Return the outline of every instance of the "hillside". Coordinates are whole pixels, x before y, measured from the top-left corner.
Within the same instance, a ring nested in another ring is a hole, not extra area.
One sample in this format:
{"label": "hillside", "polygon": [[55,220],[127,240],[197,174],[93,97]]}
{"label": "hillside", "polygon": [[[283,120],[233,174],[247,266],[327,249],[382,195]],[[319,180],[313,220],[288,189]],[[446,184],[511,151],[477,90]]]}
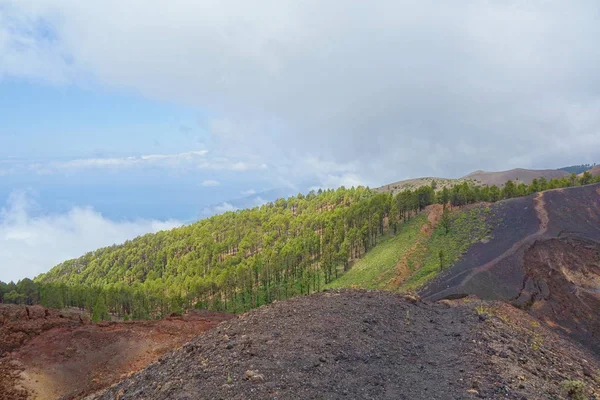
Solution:
{"label": "hillside", "polygon": [[526,313],[500,303],[489,303],[472,300],[441,304],[422,303],[393,293],[349,290],[327,292],[293,299],[256,309],[205,333],[146,369],[104,392],[90,398],[107,400],[148,398],[157,399],[394,399],[565,399],[572,388],[582,386],[580,393],[586,399],[598,392],[594,379],[600,367],[598,356],[552,332]]}
{"label": "hillside", "polygon": [[598,352],[600,348],[600,319],[597,312],[600,306],[600,195],[600,184],[553,190],[522,198],[509,200],[495,204],[488,222],[493,225],[492,238],[486,243],[475,243],[456,264],[439,275],[419,292],[430,301],[474,294],[481,298],[507,301],[527,310],[550,326],[555,327]]}
{"label": "hillside", "polygon": [[[278,300],[320,291],[325,287],[339,287],[340,282],[358,282],[357,287],[414,290],[436,275],[438,268],[452,265],[474,242],[485,239],[487,227],[483,217],[488,208],[474,205],[525,196],[541,191],[583,184],[598,179],[588,175],[579,179],[575,177],[533,180],[531,185],[509,181],[501,186],[479,186],[464,182],[435,192],[431,185],[394,194],[359,188],[331,190],[279,200],[252,209],[225,213],[176,229],[143,236],[124,243],[90,252],[79,258],[66,261],[32,281],[26,278],[16,284],[0,282],[0,301],[21,304],[37,304],[57,308],[72,306],[87,310],[97,322],[110,314],[129,319],[160,319],[171,313],[193,308],[200,308],[238,313]],[[425,226],[410,223],[435,203],[448,205],[449,214],[438,215]],[[360,263],[364,257],[377,263],[378,272],[368,271],[368,278],[357,273],[364,268]],[[444,221],[444,235],[436,226],[438,220]],[[395,243],[405,247],[405,255],[395,249]],[[385,263],[378,263],[380,252],[385,255]],[[448,223],[455,226],[449,233]]]}
{"label": "hillside", "polygon": [[588,171],[593,177],[595,177],[600,176],[600,165],[596,166],[595,166]]}
{"label": "hillside", "polygon": [[325,288],[342,288],[346,287],[368,289],[384,289],[388,287],[393,279],[397,277],[397,266],[404,254],[408,252],[426,235],[424,227],[430,225],[428,219],[431,209],[428,207],[427,211],[412,219],[402,226],[397,235],[387,237],[361,259],[355,261],[349,270],[338,278],[329,283]]}
{"label": "hillside", "polygon": [[[161,317],[171,312],[195,307],[240,312],[279,299],[315,292],[335,278],[338,266],[362,255],[376,245],[382,235],[398,222],[398,217],[391,221],[385,217],[390,211],[391,195],[378,193],[362,188],[332,190],[279,200],[256,208],[218,215],[172,231],[146,235],[120,245],[94,251],[74,260],[69,260],[37,278],[36,282],[58,292],[76,287],[101,287],[109,293],[104,293],[108,307],[111,311],[138,319]],[[403,213],[415,213],[423,203],[414,194],[404,206]],[[78,292],[68,296],[69,301],[80,301],[76,306],[93,307],[83,294]],[[57,294],[51,294],[47,297],[56,298]]]}
{"label": "hillside", "polygon": [[448,210],[448,224],[451,228],[448,234],[440,221],[443,215],[442,205],[433,205],[426,208],[423,214],[404,225],[398,234],[387,239],[355,263],[349,271],[326,286],[326,288],[352,288],[398,290],[414,290],[439,273],[440,265],[439,251],[443,252],[443,264],[447,266],[453,264],[473,244],[487,238],[491,229],[484,219],[489,210],[487,206],[474,205],[460,209]]}
{"label": "hillside", "polygon": [[595,167],[596,164],[579,164],[581,165],[576,165],[560,168],[558,169],[565,171],[569,173],[573,173],[577,175],[589,170],[594,167]]}
{"label": "hillside", "polygon": [[425,177],[421,178],[416,178],[403,180],[392,183],[376,188],[375,190],[382,193],[388,192],[394,194],[398,193],[405,190],[414,190],[424,186],[430,186],[434,185],[437,189],[450,188],[455,185],[465,182],[469,182],[468,180],[460,179],[443,178],[435,177]]}
{"label": "hillside", "polygon": [[544,178],[548,181],[552,179],[568,178],[571,174],[567,171],[550,169],[544,170],[537,170],[517,168],[511,170],[495,172],[488,172],[479,170],[457,179],[430,177],[411,179],[399,181],[382,186],[376,189],[378,192],[390,192],[394,194],[407,189],[413,190],[423,186],[431,186],[433,182],[436,189],[449,188],[457,184],[468,183],[477,185],[498,186],[503,186],[508,180],[513,181],[517,184],[522,183],[529,185],[536,179]]}
{"label": "hillside", "polygon": [[[231,315],[217,314],[210,320],[187,321],[175,315],[163,321],[89,324],[86,319],[68,317],[54,325],[53,311],[22,314],[26,324],[39,322],[31,336],[17,336],[10,353],[0,354],[0,373],[9,378],[8,396],[24,398],[23,389],[31,393],[60,393],[68,398],[100,389],[89,398],[401,398],[413,399],[448,398],[568,399],[570,388],[590,396],[598,393],[600,338],[600,184],[580,185],[586,181],[561,178],[516,185],[510,181],[497,191],[464,183],[435,193],[430,185],[392,195],[362,188],[322,192],[279,201],[260,208],[222,215],[183,228],[144,237],[67,262],[34,282],[26,280],[0,288],[0,298],[22,301],[49,301],[63,305],[76,304],[89,310],[91,317],[157,318],[185,308],[210,308],[245,313],[200,336],[170,355],[161,356]],[[3,317],[0,329],[17,333],[16,325]],[[158,359],[145,370],[127,379],[128,374]],[[125,378],[120,384],[102,393],[104,387]],[[375,292],[337,288],[380,289]],[[253,236],[255,248],[243,242]],[[205,286],[187,286],[196,280]]]}
{"label": "hillside", "polygon": [[461,179],[474,181],[477,184],[490,186],[494,185],[499,186],[510,180],[519,183],[531,184],[534,179],[544,178],[547,180],[565,178],[571,176],[568,172],[560,170],[534,170],[519,168],[505,171],[495,172],[476,171],[467,175]]}

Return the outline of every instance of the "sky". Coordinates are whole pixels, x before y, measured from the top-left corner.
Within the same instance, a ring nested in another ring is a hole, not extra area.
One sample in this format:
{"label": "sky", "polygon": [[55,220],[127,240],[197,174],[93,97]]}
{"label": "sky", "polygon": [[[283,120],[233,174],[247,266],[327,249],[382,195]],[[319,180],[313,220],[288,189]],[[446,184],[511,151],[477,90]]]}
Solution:
{"label": "sky", "polygon": [[444,2],[425,0],[331,1],[151,0],[0,0],[0,281],[35,276],[65,259],[148,232],[179,226],[216,213],[248,207],[315,188],[362,185],[377,186],[402,179],[423,176],[458,177],[479,169],[550,168],[600,161],[600,149],[600,5],[594,1],[505,0]]}

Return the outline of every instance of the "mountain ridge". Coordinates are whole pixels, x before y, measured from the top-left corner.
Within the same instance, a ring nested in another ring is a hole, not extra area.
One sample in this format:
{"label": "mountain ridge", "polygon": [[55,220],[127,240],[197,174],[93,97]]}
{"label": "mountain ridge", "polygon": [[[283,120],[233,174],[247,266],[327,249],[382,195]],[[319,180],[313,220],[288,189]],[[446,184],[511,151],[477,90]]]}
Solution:
{"label": "mountain ridge", "polygon": [[408,189],[416,189],[422,186],[434,184],[438,190],[440,189],[465,182],[481,185],[494,186],[492,185],[501,186],[506,182],[510,180],[520,183],[531,184],[533,180],[543,178],[547,180],[565,178],[570,176],[570,173],[559,169],[535,169],[515,168],[510,170],[500,171],[491,171],[477,170],[459,178],[450,178],[430,177],[414,178],[398,181],[378,187],[376,190],[382,192],[388,191],[394,193]]}

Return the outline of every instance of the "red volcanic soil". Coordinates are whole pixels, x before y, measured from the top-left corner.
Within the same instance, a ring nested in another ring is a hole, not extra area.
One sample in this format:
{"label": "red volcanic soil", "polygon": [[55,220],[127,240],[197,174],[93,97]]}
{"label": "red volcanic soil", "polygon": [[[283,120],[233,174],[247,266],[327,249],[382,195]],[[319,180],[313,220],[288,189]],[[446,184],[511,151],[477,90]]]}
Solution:
{"label": "red volcanic soil", "polygon": [[600,184],[548,191],[527,197],[501,202],[494,205],[488,222],[494,227],[492,240],[472,246],[463,258],[421,290],[421,295],[430,300],[460,297],[473,294],[483,299],[501,300],[508,301],[531,312],[551,326],[556,327],[595,351],[600,352],[600,261]]}
{"label": "red volcanic soil", "polygon": [[0,399],[73,399],[97,391],[113,384],[153,362],[166,353],[179,347],[199,334],[232,317],[226,314],[193,311],[183,316],[177,316],[159,321],[111,322],[96,324],[89,323],[85,317],[76,314],[45,309],[39,306],[31,307],[1,305],[0,314],[4,316],[0,331],[0,347],[6,352],[0,359]]}

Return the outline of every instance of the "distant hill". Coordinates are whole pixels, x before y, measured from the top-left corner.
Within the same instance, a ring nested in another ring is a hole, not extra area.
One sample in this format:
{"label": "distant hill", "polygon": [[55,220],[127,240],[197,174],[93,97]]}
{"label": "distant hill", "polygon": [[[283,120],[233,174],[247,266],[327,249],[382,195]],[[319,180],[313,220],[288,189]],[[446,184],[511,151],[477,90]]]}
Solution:
{"label": "distant hill", "polygon": [[568,172],[560,170],[546,169],[548,170],[535,170],[518,168],[505,171],[495,172],[476,171],[462,178],[464,180],[469,180],[482,185],[495,185],[499,186],[510,180],[520,183],[530,184],[534,179],[538,179],[542,177],[548,180],[555,178],[557,179],[570,176]]}
{"label": "distant hill", "polygon": [[[597,165],[590,169],[589,170],[590,173],[595,177],[600,175],[600,165]],[[580,176],[584,174],[582,173],[581,173]]]}
{"label": "distant hill", "polygon": [[381,192],[390,192],[394,194],[408,189],[413,190],[425,186],[431,186],[434,181],[437,189],[442,189],[445,187],[451,188],[450,187],[458,183],[462,183],[463,179],[457,179],[433,177],[422,177],[424,178],[419,178],[403,180],[392,183],[376,188],[376,191]]}
{"label": "distant hill", "polygon": [[426,177],[403,180],[388,184],[375,189],[379,192],[390,192],[395,194],[401,191],[409,189],[413,190],[423,186],[429,186],[434,182],[437,189],[441,189],[445,187],[450,187],[456,184],[467,182],[477,185],[486,185],[490,186],[495,185],[500,187],[510,180],[520,183],[530,184],[535,179],[544,178],[548,180],[555,178],[569,177],[570,173],[564,170],[547,169],[545,170],[538,170],[517,168],[505,171],[494,172],[490,172],[479,170],[457,179],[433,177]]}
{"label": "distant hill", "polygon": [[561,170],[570,173],[580,174],[591,169],[597,165],[595,164],[580,164],[582,165],[577,165],[559,168]]}

